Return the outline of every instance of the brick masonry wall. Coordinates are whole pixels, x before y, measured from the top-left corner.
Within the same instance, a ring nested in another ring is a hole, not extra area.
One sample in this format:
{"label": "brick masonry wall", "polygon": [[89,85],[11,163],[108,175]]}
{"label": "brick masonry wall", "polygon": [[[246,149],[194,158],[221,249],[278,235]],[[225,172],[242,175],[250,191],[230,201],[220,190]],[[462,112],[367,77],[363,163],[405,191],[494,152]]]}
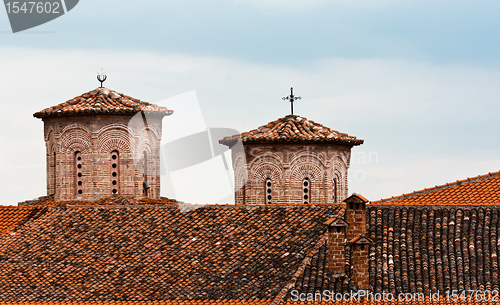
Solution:
{"label": "brick masonry wall", "polygon": [[352,260],[352,264],[353,268],[352,273],[352,278],[354,285],[361,289],[365,290],[369,288],[369,274],[368,253],[369,245],[361,245],[357,244],[352,246],[353,251]]}
{"label": "brick masonry wall", "polygon": [[345,275],[346,262],[345,261],[345,245],[344,241],[345,237],[345,227],[339,227],[341,232],[338,232],[337,227],[329,227],[328,236],[328,250],[327,255],[328,269],[331,274],[335,277],[341,276]]}
{"label": "brick masonry wall", "polygon": [[348,195],[347,176],[350,160],[351,146],[340,145],[300,144],[301,143],[287,144],[273,143],[275,144],[246,144],[243,149],[232,149],[233,168],[235,172],[235,201],[239,204],[265,204],[266,193],[265,182],[267,178],[271,179],[271,204],[304,204],[303,178],[310,178],[310,183],[308,203],[334,203],[334,178],[336,182],[336,194],[337,202],[341,202]]}
{"label": "brick masonry wall", "polygon": [[[160,148],[162,121],[161,116],[147,117],[147,128],[142,124],[130,124],[131,116],[107,115],[98,115],[94,116],[75,116],[44,118],[44,130],[46,146],[47,172],[47,195],[55,194],[55,201],[72,200],[76,199],[93,201],[111,195],[114,188],[119,189],[121,195],[136,198],[144,198],[143,189],[144,174],[143,151],[147,151],[147,180],[151,187],[146,197],[159,198],[160,194]],[[111,156],[113,151],[118,151],[119,159],[118,167],[119,179],[119,185],[113,187],[111,174],[113,170]],[[75,154],[80,151],[82,168],[77,170],[75,166]],[[76,171],[82,172],[82,177],[75,180]],[[82,187],[77,186],[76,181],[82,181]],[[77,193],[76,189],[82,189],[82,194]]]}
{"label": "brick masonry wall", "polygon": [[349,224],[346,235],[348,241],[349,241],[358,236],[362,234],[366,234],[366,211],[364,203],[346,203],[345,219]]}

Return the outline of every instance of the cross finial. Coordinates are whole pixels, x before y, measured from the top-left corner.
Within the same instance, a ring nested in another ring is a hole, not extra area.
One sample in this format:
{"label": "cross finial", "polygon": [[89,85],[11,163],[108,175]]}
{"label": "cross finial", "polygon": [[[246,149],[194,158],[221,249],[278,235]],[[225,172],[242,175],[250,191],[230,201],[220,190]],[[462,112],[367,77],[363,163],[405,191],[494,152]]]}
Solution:
{"label": "cross finial", "polygon": [[303,97],[297,96],[296,97],[293,93],[293,87],[291,87],[290,90],[290,95],[282,98],[283,100],[287,100],[290,101],[291,105],[291,113],[293,116],[293,102],[297,100],[299,100]]}
{"label": "cross finial", "polygon": [[103,88],[103,83],[107,78],[107,76],[105,72],[104,73],[102,68],[101,67],[101,72],[98,72],[97,74],[97,78],[98,80],[101,84],[100,88]]}

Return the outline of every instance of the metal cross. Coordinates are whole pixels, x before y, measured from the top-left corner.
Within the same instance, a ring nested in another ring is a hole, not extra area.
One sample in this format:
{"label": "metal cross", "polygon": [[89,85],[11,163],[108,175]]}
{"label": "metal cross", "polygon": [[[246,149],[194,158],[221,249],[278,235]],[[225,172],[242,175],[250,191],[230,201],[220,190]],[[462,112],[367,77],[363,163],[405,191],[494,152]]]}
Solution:
{"label": "metal cross", "polygon": [[293,93],[293,87],[291,87],[290,92],[291,92],[290,95],[282,98],[283,100],[287,100],[290,101],[291,105],[291,113],[293,116],[293,102],[297,100],[299,100],[302,98],[299,96],[295,96]]}
{"label": "metal cross", "polygon": [[101,84],[101,86],[99,87],[103,88],[103,83],[107,78],[107,74],[106,76],[105,71],[103,74],[103,70],[101,67],[101,72],[98,72],[97,74],[97,78],[98,80]]}

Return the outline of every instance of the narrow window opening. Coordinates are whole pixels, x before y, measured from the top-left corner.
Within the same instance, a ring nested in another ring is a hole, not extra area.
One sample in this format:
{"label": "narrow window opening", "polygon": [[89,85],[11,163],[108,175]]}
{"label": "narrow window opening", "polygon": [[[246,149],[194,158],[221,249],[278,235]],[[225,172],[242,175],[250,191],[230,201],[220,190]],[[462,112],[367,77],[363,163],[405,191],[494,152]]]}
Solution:
{"label": "narrow window opening", "polygon": [[[78,198],[83,193],[82,184],[83,186],[82,178],[83,174],[82,173],[82,160],[81,153],[80,151],[76,151],[74,157],[74,194],[75,198]],[[55,171],[54,174],[55,176]],[[54,188],[55,190],[55,185]]]}
{"label": "narrow window opening", "polygon": [[119,151],[115,150],[111,152],[111,185],[112,183],[111,190],[112,194],[116,194],[119,193],[120,178],[119,171],[120,168],[119,165],[120,160],[119,155]]}
{"label": "narrow window opening", "polygon": [[338,200],[337,199],[337,180],[335,177],[333,180],[333,201],[335,204]]}
{"label": "narrow window opening", "polygon": [[272,185],[270,177],[265,180],[265,203],[267,204],[271,204],[272,198]]}
{"label": "narrow window opening", "polygon": [[245,181],[246,183],[245,179],[243,179],[242,184],[242,191],[243,201],[242,199],[243,204],[246,204],[246,192]]}
{"label": "narrow window opening", "polygon": [[56,176],[57,178],[56,171],[56,154],[55,152],[53,153],[52,176],[53,194],[57,193],[56,192]]}
{"label": "narrow window opening", "polygon": [[150,186],[148,180],[148,174],[147,176],[148,170],[148,158],[147,153],[145,150],[143,153],[143,194],[146,198],[148,195],[148,191],[150,188]]}
{"label": "narrow window opening", "polygon": [[311,183],[309,178],[307,177],[303,179],[303,184],[302,182],[303,190],[303,196],[304,204],[306,204],[310,203],[310,191]]}

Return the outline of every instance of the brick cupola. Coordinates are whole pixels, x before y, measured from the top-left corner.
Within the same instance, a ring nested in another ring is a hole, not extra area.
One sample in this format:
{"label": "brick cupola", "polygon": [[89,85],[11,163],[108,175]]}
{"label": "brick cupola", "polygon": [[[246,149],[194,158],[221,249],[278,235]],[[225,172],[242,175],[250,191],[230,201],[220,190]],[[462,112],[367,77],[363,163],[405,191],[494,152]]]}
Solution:
{"label": "brick cupola", "polygon": [[33,116],[43,120],[47,162],[47,193],[54,196],[56,201],[75,200],[86,200],[91,201],[117,194],[133,198],[151,197],[156,199],[160,197],[159,163],[162,122],[163,117],[172,114],[172,110],[136,99],[106,88],[101,87],[83,94],[65,102],[38,112]]}
{"label": "brick cupola", "polygon": [[335,131],[318,123],[296,115],[288,115],[251,131],[224,138],[218,142],[230,147],[232,151],[232,160],[235,173],[235,203],[240,204],[308,204],[341,202],[348,195],[347,177],[352,147],[363,143],[362,139]]}

